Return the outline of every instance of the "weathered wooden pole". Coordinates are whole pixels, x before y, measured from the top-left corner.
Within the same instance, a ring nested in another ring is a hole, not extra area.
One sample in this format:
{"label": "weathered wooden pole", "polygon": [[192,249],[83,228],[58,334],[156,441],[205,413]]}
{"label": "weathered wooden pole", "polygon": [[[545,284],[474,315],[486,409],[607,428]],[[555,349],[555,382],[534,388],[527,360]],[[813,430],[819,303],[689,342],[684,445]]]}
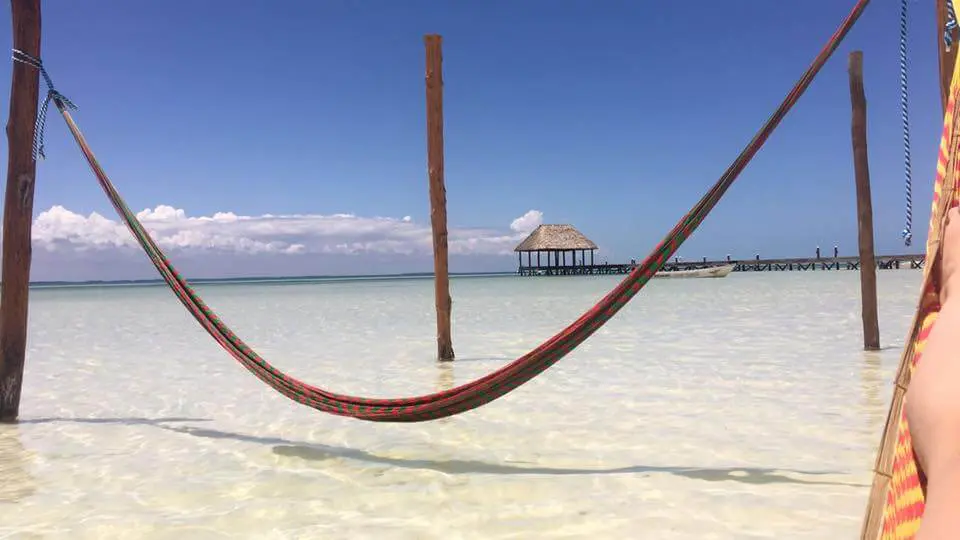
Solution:
{"label": "weathered wooden pole", "polygon": [[944,34],[948,17],[946,0],[934,0],[936,7],[936,30],[935,35],[937,42],[942,110],[945,115],[949,93],[949,90],[956,58],[960,31],[956,28],[949,30],[953,40],[952,46],[948,49],[944,41]]}
{"label": "weathered wooden pole", "polygon": [[[38,104],[39,74],[37,68],[18,62],[12,62],[12,75],[9,119],[6,128],[8,143],[8,163],[4,205],[0,286],[0,422],[15,422],[18,417],[26,351],[32,222],[36,163],[33,156],[33,145]],[[40,0],[11,0],[13,47],[35,57],[40,58],[41,19]]]}
{"label": "weathered wooden pole", "polygon": [[859,244],[862,317],[864,348],[868,350],[878,350],[880,346],[876,274],[877,270],[874,249],[872,205],[868,159],[866,101],[863,84],[863,55],[861,51],[852,51],[849,56],[849,81],[852,109],[851,132],[855,173]]}
{"label": "weathered wooden pole", "polygon": [[433,239],[435,286],[435,304],[437,319],[437,332],[438,360],[443,361],[451,361],[455,358],[451,335],[451,319],[452,301],[449,288],[448,263],[448,240],[445,183],[444,178],[443,116],[442,39],[440,35],[426,35],[424,39],[426,55],[426,88],[428,167],[432,233]]}

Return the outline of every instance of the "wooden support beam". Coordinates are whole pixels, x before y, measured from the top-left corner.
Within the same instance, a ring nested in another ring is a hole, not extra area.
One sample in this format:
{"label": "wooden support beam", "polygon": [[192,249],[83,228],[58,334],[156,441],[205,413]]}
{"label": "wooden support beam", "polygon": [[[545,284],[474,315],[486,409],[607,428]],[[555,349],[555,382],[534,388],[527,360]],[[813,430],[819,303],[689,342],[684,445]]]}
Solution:
{"label": "wooden support beam", "polygon": [[437,317],[437,332],[438,360],[443,361],[451,361],[455,358],[451,334],[451,319],[452,301],[449,289],[448,260],[448,240],[445,183],[444,178],[442,49],[442,37],[438,35],[426,35],[424,39],[426,54],[427,143],[428,149],[428,166],[432,232],[433,236],[435,284],[435,305]]}
{"label": "wooden support beam", "polygon": [[852,109],[851,133],[855,171],[859,251],[861,265],[860,273],[863,334],[864,346],[865,350],[879,350],[880,346],[875,254],[874,247],[872,206],[868,156],[867,133],[867,107],[863,83],[863,52],[854,50],[849,56],[849,81]]}
{"label": "wooden support beam", "polygon": [[[0,294],[0,422],[15,422],[18,418],[26,352],[33,207],[36,164],[32,154],[38,105],[39,83],[38,69],[19,62],[12,62],[12,72],[9,119],[6,128],[8,143],[8,163],[4,205]],[[13,47],[35,57],[40,58],[41,26],[40,0],[11,0]]]}
{"label": "wooden support beam", "polygon": [[952,78],[958,48],[960,44],[958,40],[960,32],[956,27],[951,32],[953,43],[952,47],[948,50],[944,41],[944,34],[948,17],[947,8],[945,0],[934,0],[936,11],[936,32],[934,33],[937,45],[939,64],[940,89],[942,108],[942,114],[945,114],[949,93],[949,89]]}

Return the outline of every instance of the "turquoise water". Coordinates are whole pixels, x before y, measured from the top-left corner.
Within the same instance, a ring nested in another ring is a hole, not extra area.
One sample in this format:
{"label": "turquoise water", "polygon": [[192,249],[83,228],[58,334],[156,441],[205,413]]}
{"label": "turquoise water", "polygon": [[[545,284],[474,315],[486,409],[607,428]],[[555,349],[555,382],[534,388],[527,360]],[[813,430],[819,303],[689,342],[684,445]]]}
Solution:
{"label": "turquoise water", "polygon": [[[722,280],[657,280],[584,345],[545,374],[493,404],[453,418],[424,424],[376,425],[317,413],[273,393],[221,351],[162,286],[41,288],[32,293],[28,364],[20,425],[0,427],[0,538],[582,538],[838,538],[856,536],[869,488],[871,468],[890,393],[890,382],[915,305],[920,272],[888,271],[879,273],[882,352],[861,351],[857,272],[734,274]],[[391,397],[431,392],[487,374],[551,336],[593,304],[618,280],[613,276],[561,278],[479,277],[453,280],[455,364],[435,363],[432,282],[422,279],[200,285],[200,292],[234,329],[267,358],[298,377],[336,391]]]}

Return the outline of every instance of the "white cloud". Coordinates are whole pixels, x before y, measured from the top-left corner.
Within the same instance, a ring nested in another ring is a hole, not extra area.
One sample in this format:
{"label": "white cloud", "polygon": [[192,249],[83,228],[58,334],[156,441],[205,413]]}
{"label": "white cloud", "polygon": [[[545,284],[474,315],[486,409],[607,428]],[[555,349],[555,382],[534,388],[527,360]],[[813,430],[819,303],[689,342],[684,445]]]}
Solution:
{"label": "white cloud", "polygon": [[518,233],[527,234],[531,232],[543,223],[543,215],[541,211],[537,210],[530,210],[523,215],[513,220],[510,226],[511,230]]}
{"label": "white cloud", "polygon": [[[416,223],[412,218],[362,217],[350,214],[316,215],[276,215],[244,216],[229,212],[218,212],[210,216],[189,217],[184,210],[162,205],[137,213],[138,217],[163,249],[188,254],[209,253],[254,255],[261,254],[296,256],[311,254],[358,255],[362,254],[427,255],[432,254],[432,237],[429,223]],[[55,206],[37,215],[32,234],[37,248],[56,253],[118,250],[129,251],[136,247],[133,237],[122,222],[94,213],[84,216],[61,206]],[[449,247],[451,255],[506,255],[532,230],[543,221],[542,211],[532,210],[513,220],[508,229],[454,228],[449,229]]]}

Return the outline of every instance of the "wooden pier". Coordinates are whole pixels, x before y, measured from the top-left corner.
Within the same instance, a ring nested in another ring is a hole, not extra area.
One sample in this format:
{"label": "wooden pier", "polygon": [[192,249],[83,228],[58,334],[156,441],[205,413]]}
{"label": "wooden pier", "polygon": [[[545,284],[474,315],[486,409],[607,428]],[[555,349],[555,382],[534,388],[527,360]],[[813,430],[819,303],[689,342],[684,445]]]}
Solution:
{"label": "wooden pier", "polygon": [[[628,263],[595,263],[596,244],[571,225],[540,225],[514,249],[518,256],[518,275],[531,276],[617,275],[629,273],[638,265],[634,259]],[[819,245],[813,257],[773,259],[761,259],[758,254],[754,259],[734,260],[728,256],[726,260],[706,260],[685,261],[678,258],[665,264],[660,272],[686,271],[734,264],[733,272],[805,271],[860,270],[862,259],[858,256],[841,257],[837,246],[833,247],[833,257],[822,257]],[[882,270],[905,269],[922,269],[926,258],[924,254],[907,254],[903,255],[875,255],[876,268]]]}
{"label": "wooden pier", "polygon": [[[773,271],[859,270],[861,266],[860,256],[850,256],[848,257],[822,258],[761,259],[741,261],[736,261],[734,271],[744,272]],[[875,255],[876,268],[882,270],[911,269],[923,269],[926,257],[924,254],[908,254],[904,255]]]}
{"label": "wooden pier", "polygon": [[[712,261],[704,259],[697,261],[674,260],[664,265],[662,272],[690,270],[734,264],[733,272],[809,271],[860,270],[861,262],[859,256],[850,257],[762,259],[758,258],[747,260],[726,260]],[[635,268],[636,263],[568,264],[550,264],[549,258],[546,265],[519,265],[517,273],[522,276],[559,276],[627,274]],[[918,270],[924,267],[926,257],[922,254],[907,254],[903,255],[879,255],[875,257],[877,269],[884,270],[909,269]]]}

